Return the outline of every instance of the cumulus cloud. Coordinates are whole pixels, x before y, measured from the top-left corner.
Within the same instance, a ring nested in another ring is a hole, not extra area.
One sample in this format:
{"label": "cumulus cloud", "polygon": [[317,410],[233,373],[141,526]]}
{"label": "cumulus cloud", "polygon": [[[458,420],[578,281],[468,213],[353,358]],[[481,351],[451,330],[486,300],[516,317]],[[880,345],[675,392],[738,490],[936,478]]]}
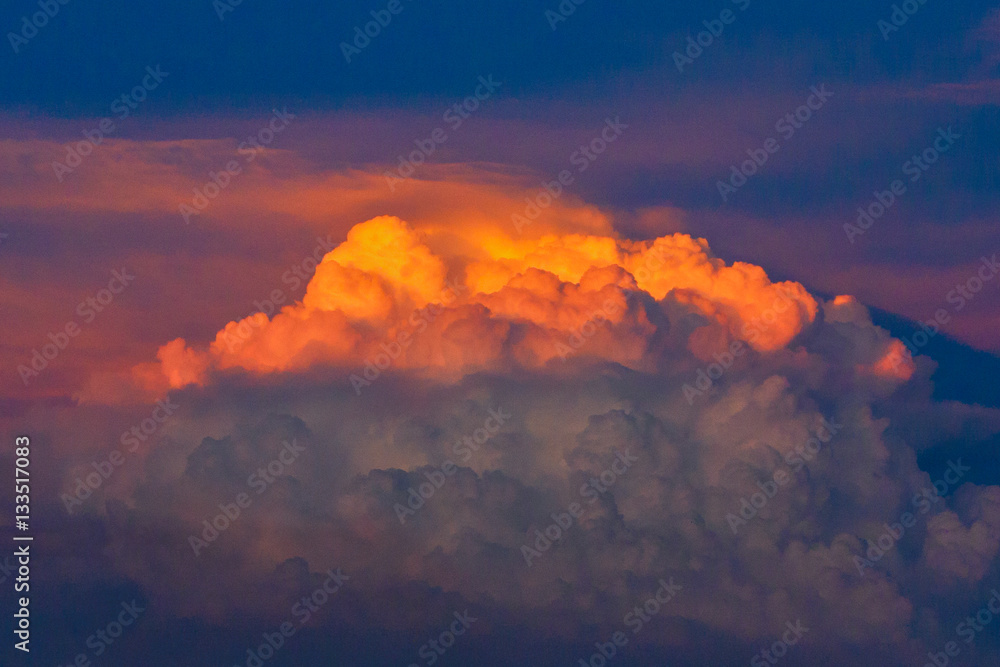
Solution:
{"label": "cumulus cloud", "polygon": [[[80,404],[35,405],[5,423],[46,443],[43,524],[59,528],[48,537],[63,566],[39,581],[50,590],[112,588],[125,581],[150,601],[165,626],[199,622],[227,637],[225,661],[237,660],[247,618],[267,629],[287,618],[294,602],[339,567],[351,577],[348,587],[307,625],[320,631],[385,632],[405,661],[440,619],[468,606],[481,615],[484,634],[508,632],[569,647],[591,647],[669,577],[685,588],[635,640],[637,655],[662,651],[692,665],[718,650],[718,665],[744,662],[789,621],[800,619],[812,630],[798,647],[804,663],[903,664],[927,654],[997,581],[998,488],[962,481],[924,515],[914,503],[944,470],[921,471],[917,455],[961,437],[982,441],[1000,435],[1000,410],[931,400],[933,364],[878,327],[854,297],[820,298],[794,282],[772,282],[762,267],[719,259],[706,240],[679,233],[640,241],[622,237],[612,217],[567,195],[519,231],[510,215],[523,210],[524,179],[497,171],[431,165],[386,209],[382,177],[364,172],[310,173],[294,155],[275,150],[262,156],[205,214],[223,244],[251,233],[269,215],[306,240],[327,237],[280,308],[243,317],[198,315],[202,329],[184,336],[163,322],[177,315],[123,299],[106,323],[142,321],[143,348],[119,359],[89,353]],[[110,142],[91,158],[113,177],[99,181],[82,167],[64,198],[54,197],[45,160],[36,157],[26,176],[15,154],[54,157],[54,145],[5,144],[0,169],[38,180],[35,188],[0,185],[0,193],[16,206],[59,214],[170,216],[180,226],[176,208],[190,193],[189,183],[234,146],[187,142]],[[166,397],[181,407],[69,516],[62,500]],[[240,260],[211,275],[202,292],[222,304],[266,265]],[[209,542],[205,528],[242,493],[253,501]],[[156,177],[135,183],[142,196],[110,198],[106,183],[128,183],[138,165]],[[918,519],[897,545],[871,551],[905,511]],[[157,265],[139,257],[140,276],[187,273],[183,256]],[[276,474],[267,471],[292,441],[304,451]],[[276,274],[242,301],[267,296],[288,263],[282,259]],[[487,434],[491,410],[511,416]],[[192,536],[208,543],[194,552]]]}
{"label": "cumulus cloud", "polygon": [[[703,360],[710,360],[713,349],[739,339],[760,353],[781,349],[816,320],[819,304],[799,283],[772,283],[761,268],[740,262],[730,267],[711,255],[707,242],[680,233],[647,242],[633,242],[609,236],[543,233],[527,239],[495,225],[435,228],[432,224],[415,228],[396,217],[382,216],[354,226],[344,242],[328,253],[318,265],[302,299],[269,318],[263,311],[224,326],[208,349],[189,348],[182,340],[172,341],[159,350],[160,373],[147,364],[133,370],[135,385],[152,392],[207,382],[210,371],[236,368],[258,373],[303,370],[321,363],[344,366],[380,358],[379,370],[388,365],[454,377],[489,369],[538,368],[578,353],[635,369],[664,363],[662,340],[669,331],[668,312],[673,307],[705,322],[688,333],[687,347]],[[369,384],[373,378],[354,375],[355,386]],[[874,363],[874,372],[889,372]]]}
{"label": "cumulus cloud", "polygon": [[[796,618],[812,629],[799,649],[803,656],[849,658],[860,664],[904,664],[947,635],[947,626],[997,574],[999,488],[964,483],[921,513],[914,499],[935,485],[917,465],[916,452],[936,442],[940,433],[915,431],[903,441],[893,431],[894,400],[912,410],[931,407],[926,392],[906,390],[928,384],[928,372],[851,297],[817,298],[796,283],[773,283],[759,266],[727,265],[712,254],[706,241],[679,234],[637,243],[607,233],[518,233],[499,224],[434,226],[382,215],[357,225],[321,260],[301,299],[276,312],[227,323],[207,346],[168,341],[151,360],[117,377],[118,392],[93,384],[83,413],[117,410],[122,395],[169,396],[183,408],[121,485],[100,490],[82,514],[106,526],[102,546],[119,572],[142,588],[169,615],[203,618],[219,625],[249,615],[275,620],[328,568],[343,567],[357,594],[345,596],[325,622],[351,627],[364,622],[389,629],[425,627],[391,601],[404,595],[408,608],[440,603],[440,593],[535,635],[590,646],[657,588],[659,579],[672,576],[685,587],[639,642],[653,650],[691,651],[714,636],[730,642],[732,661]],[[253,503],[196,556],[189,542],[240,493],[249,493]],[[981,431],[999,433],[996,411],[933,404],[959,428],[974,418]],[[305,448],[258,496],[250,480],[276,458],[290,439]],[[906,511],[917,520],[897,544],[879,543],[880,535]],[[484,428],[497,409],[511,416],[488,434]],[[941,609],[942,592],[956,605]]]}

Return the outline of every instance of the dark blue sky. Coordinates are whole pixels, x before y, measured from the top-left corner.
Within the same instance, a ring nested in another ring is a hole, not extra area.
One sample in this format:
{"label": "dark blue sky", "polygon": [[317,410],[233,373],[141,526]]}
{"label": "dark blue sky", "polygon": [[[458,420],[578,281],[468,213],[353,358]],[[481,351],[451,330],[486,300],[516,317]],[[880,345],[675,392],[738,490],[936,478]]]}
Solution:
{"label": "dark blue sky", "polygon": [[[208,0],[151,3],[116,0],[93,4],[72,0],[15,54],[8,43],[3,50],[1,103],[8,108],[24,105],[60,115],[100,112],[119,89],[130,87],[146,65],[160,63],[175,76],[168,99],[158,103],[158,113],[223,110],[248,104],[295,99],[330,108],[413,102],[423,97],[462,94],[469,80],[484,71],[505,72],[513,95],[557,97],[576,87],[575,99],[582,103],[590,94],[614,93],[624,72],[634,73],[668,96],[711,84],[764,89],[785,88],[797,82],[848,80],[856,84],[959,81],[983,61],[969,45],[969,34],[992,8],[989,2],[926,2],[901,30],[884,41],[876,23],[891,16],[891,4],[853,1],[830,3],[750,2],[745,11],[730,1],[687,3],[633,2],[622,4],[588,0],[553,31],[543,12],[559,7],[555,0],[514,3],[469,3],[456,0],[401,0],[402,11],[348,65],[339,46],[387,3],[273,2],[246,0],[220,18]],[[728,7],[737,15],[715,44],[680,77],[671,54]],[[36,1],[16,0],[5,7],[2,30],[19,32],[22,16],[39,11]]]}

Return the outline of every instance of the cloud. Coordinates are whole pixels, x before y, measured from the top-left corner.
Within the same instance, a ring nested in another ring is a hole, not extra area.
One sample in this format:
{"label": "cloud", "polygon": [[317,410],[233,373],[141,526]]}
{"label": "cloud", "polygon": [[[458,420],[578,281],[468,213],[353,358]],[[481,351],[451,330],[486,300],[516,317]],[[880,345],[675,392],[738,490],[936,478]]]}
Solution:
{"label": "cloud", "polygon": [[[740,262],[730,267],[712,256],[706,242],[680,233],[647,242],[630,242],[607,236],[544,233],[521,237],[494,224],[442,229],[433,224],[414,228],[399,218],[382,216],[352,227],[345,241],[327,254],[317,267],[301,302],[286,306],[272,318],[261,312],[225,325],[208,349],[191,349],[178,339],[159,349],[160,376],[147,364],[133,370],[135,385],[153,392],[207,382],[209,370],[241,369],[258,373],[304,370],[316,365],[397,367],[453,377],[484,370],[542,367],[577,353],[637,369],[648,363],[660,363],[657,339],[663,336],[669,306],[705,321],[689,335],[688,347],[709,360],[711,344],[745,338],[755,350],[766,352],[782,348],[815,320],[819,304],[797,283],[772,284],[761,268]],[[369,384],[374,378],[351,375],[356,387]]]}
{"label": "cloud", "polygon": [[[135,304],[122,300],[122,312],[144,321],[144,346],[118,358],[89,358],[79,404],[35,404],[5,424],[38,438],[45,474],[39,518],[64,569],[39,584],[80,593],[125,582],[140,591],[162,623],[203,624],[225,638],[226,660],[238,660],[247,624],[273,628],[333,567],[352,576],[343,592],[307,624],[322,634],[379,632],[395,659],[406,660],[451,611],[473,608],[490,632],[577,648],[593,646],[669,576],[685,587],[636,642],[636,654],[665,652],[691,664],[712,649],[723,665],[746,659],[791,619],[812,628],[797,650],[808,664],[834,659],[855,664],[900,664],[921,659],[997,580],[997,487],[964,483],[922,515],[913,503],[942,471],[923,472],[917,456],[957,437],[985,440],[1000,434],[1000,410],[930,400],[933,365],[876,325],[860,301],[844,294],[827,300],[790,281],[773,281],[760,266],[715,257],[707,241],[681,232],[640,241],[621,237],[610,215],[567,195],[520,231],[510,216],[524,211],[525,180],[518,174],[453,165],[430,168],[387,205],[381,176],[369,172],[313,173],[295,155],[274,154],[247,171],[241,196],[221,196],[194,226],[222,246],[248,236],[261,246],[302,244],[290,257],[227,264],[205,284],[206,298],[247,304],[199,311],[197,332],[179,337],[172,308],[145,310],[140,269]],[[163,164],[147,196],[107,203],[108,187],[80,188],[68,204],[8,186],[25,208],[50,207],[49,214],[166,216],[186,230],[176,209],[204,167],[182,145],[151,147]],[[166,396],[180,408],[69,517],[61,499],[155,409],[152,400]],[[855,563],[906,510],[919,515],[915,529],[861,573]],[[485,439],[478,435],[495,409],[512,416]],[[248,316],[250,305],[278,289],[284,302]],[[301,270],[295,290],[280,277],[291,261]],[[302,455],[269,471],[292,441]],[[813,452],[825,423],[837,423],[837,433]],[[207,528],[221,513],[229,522],[209,542]],[[108,151],[135,168],[130,145]],[[182,274],[188,266],[180,256],[159,269]],[[746,501],[756,514],[733,531]],[[229,519],[241,493],[252,501]],[[486,649],[484,665],[507,658]],[[524,546],[542,554],[526,564]],[[788,481],[770,493],[779,470]],[[554,523],[560,536],[539,541]],[[195,555],[192,536],[208,543]],[[219,262],[215,246],[204,263]]]}
{"label": "cloud", "polygon": [[[849,296],[820,300],[795,283],[772,283],[761,268],[713,258],[707,242],[680,233],[640,243],[605,235],[506,229],[500,224],[445,226],[382,215],[358,224],[321,261],[300,300],[275,313],[227,323],[207,347],[172,341],[121,380],[185,406],[119,485],[100,490],[83,515],[106,526],[103,544],[119,572],[142,589],[167,614],[225,624],[249,614],[270,623],[288,615],[289,605],[328,568],[343,567],[355,590],[317,623],[418,628],[418,619],[401,617],[391,600],[406,592],[418,606],[442,590],[464,606],[565,642],[593,645],[593,629],[619,626],[634,600],[648,598],[660,578],[673,576],[686,587],[663,613],[661,630],[641,638],[652,649],[689,650],[714,635],[749,649],[794,618],[811,628],[802,656],[849,656],[849,646],[873,647],[866,664],[903,664],[934,644],[968,597],[968,587],[994,581],[1000,536],[994,514],[999,488],[967,484],[922,516],[912,502],[932,481],[917,465],[915,452],[936,442],[939,434],[916,432],[908,442],[892,436],[893,402],[945,411],[959,425],[973,418],[960,406],[932,405],[916,387],[928,385],[928,373]],[[242,493],[253,501],[196,556],[188,543]],[[917,514],[921,523],[878,559],[868,549],[904,510]],[[683,389],[736,342],[746,349],[692,402]],[[257,494],[259,476],[293,439],[304,451]],[[83,412],[118,411],[117,399],[95,389]],[[743,501],[767,493],[766,504],[734,532]],[[495,409],[511,418],[486,439],[477,436]],[[996,410],[975,422],[992,434],[999,431]],[[826,423],[838,426],[817,452],[810,449]],[[789,482],[768,492],[779,469]],[[561,521],[558,537],[539,538]],[[861,573],[856,558],[875,558]],[[539,552],[528,566],[524,546]],[[939,609],[942,594],[956,607]]]}

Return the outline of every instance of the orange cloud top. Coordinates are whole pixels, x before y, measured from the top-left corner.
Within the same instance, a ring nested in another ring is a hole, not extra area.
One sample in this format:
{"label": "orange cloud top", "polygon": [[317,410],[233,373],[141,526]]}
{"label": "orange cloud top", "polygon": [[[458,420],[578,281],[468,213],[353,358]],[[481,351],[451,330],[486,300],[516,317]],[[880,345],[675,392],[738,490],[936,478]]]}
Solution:
{"label": "orange cloud top", "polygon": [[695,333],[688,344],[695,349],[701,340],[745,340],[756,350],[767,353],[784,347],[815,318],[819,304],[797,283],[771,283],[762,268],[740,263],[730,266],[711,255],[706,241],[678,233],[648,242],[631,242],[607,236],[572,234],[517,238],[493,226],[476,226],[415,229],[397,217],[382,216],[354,226],[343,243],[323,257],[301,302],[287,306],[270,318],[261,313],[225,325],[208,349],[191,349],[180,338],[160,348],[158,365],[145,364],[133,370],[133,382],[153,392],[204,382],[212,369],[241,368],[258,374],[305,369],[317,364],[360,367],[378,355],[391,354],[394,366],[449,377],[479,370],[541,366],[577,353],[640,369],[655,361],[653,341],[669,294],[674,302],[703,317],[714,334]]}
{"label": "orange cloud top", "polygon": [[[340,310],[352,320],[367,320],[373,322],[385,322],[393,315],[408,315],[410,311],[436,300],[443,289],[447,271],[444,262],[423,244],[418,234],[398,218],[383,216],[352,228],[344,242],[325,257],[308,286],[303,304],[305,308],[326,311]],[[396,313],[400,307],[407,312]]]}

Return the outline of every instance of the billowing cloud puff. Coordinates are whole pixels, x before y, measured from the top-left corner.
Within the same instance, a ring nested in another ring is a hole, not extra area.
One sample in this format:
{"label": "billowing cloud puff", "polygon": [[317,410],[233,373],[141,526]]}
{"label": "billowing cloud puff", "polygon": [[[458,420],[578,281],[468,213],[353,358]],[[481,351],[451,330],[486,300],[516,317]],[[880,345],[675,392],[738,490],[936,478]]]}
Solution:
{"label": "billowing cloud puff", "polygon": [[238,368],[257,373],[301,370],[317,364],[412,369],[450,378],[486,369],[537,368],[578,353],[636,369],[662,363],[667,314],[671,308],[689,313],[701,322],[689,334],[688,346],[701,360],[710,361],[714,352],[740,340],[762,354],[780,350],[815,321],[819,303],[798,283],[772,283],[760,267],[739,263],[729,266],[711,254],[706,241],[678,233],[649,242],[633,242],[606,236],[573,234],[518,237],[495,227],[414,228],[396,217],[382,216],[354,226],[344,242],[328,253],[318,265],[301,302],[288,305],[270,318],[262,311],[224,326],[207,350],[190,349],[177,339],[160,349],[160,374],[147,364],[134,370],[135,382],[153,392],[206,382],[210,371]]}

